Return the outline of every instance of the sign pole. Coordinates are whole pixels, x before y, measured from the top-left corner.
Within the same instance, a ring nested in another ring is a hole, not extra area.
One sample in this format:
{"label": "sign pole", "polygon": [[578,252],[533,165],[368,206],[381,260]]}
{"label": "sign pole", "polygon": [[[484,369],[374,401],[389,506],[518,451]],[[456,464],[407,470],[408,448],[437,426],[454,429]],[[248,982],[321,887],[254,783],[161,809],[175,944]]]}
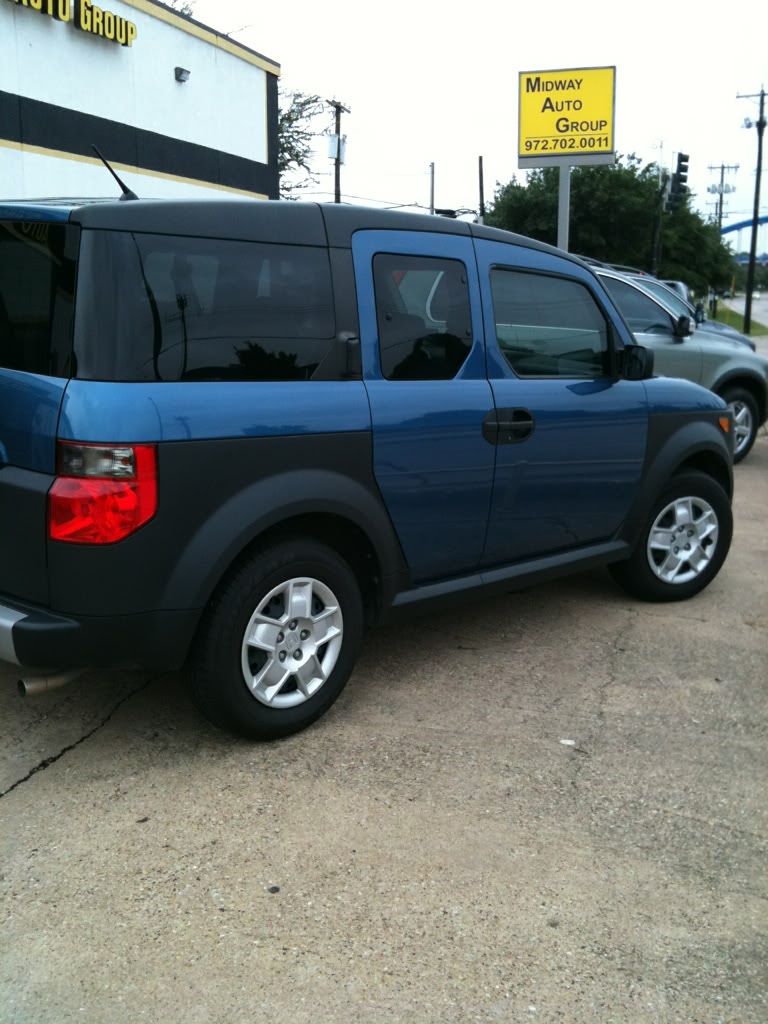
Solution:
{"label": "sign pole", "polygon": [[558,214],[557,247],[567,252],[569,244],[570,196],[571,164],[562,164],[559,168],[559,189]]}

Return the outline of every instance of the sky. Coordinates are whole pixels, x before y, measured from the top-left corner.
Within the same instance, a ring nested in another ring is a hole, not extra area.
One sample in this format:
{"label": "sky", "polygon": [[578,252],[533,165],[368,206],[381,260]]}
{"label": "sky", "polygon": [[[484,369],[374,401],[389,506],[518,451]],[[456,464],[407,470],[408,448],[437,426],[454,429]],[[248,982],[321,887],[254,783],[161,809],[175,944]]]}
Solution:
{"label": "sky", "polygon": [[[757,120],[758,100],[737,99],[737,93],[757,93],[768,81],[768,2],[745,0],[729,6],[679,0],[647,0],[642,5],[600,0],[527,2],[480,0],[460,5],[444,0],[392,0],[380,5],[340,0],[327,4],[298,0],[268,5],[245,0],[196,0],[193,16],[282,64],[282,88],[340,100],[351,110],[343,116],[342,132],[347,138],[346,160],[341,173],[342,199],[374,205],[429,204],[429,164],[434,161],[436,207],[478,208],[478,155],[484,159],[486,203],[499,183],[526,176],[517,166],[518,73],[522,71],[616,65],[616,150],[636,154],[645,162],[657,161],[674,170],[677,151],[690,154],[689,181],[697,210],[713,217],[717,197],[706,190],[720,179],[720,164],[740,166],[724,179],[737,190],[725,197],[724,225],[752,218],[758,131],[743,127],[745,117]],[[321,180],[306,193],[307,199],[332,200],[333,170],[325,140],[319,140],[313,165]],[[761,214],[768,213],[768,132],[761,190]],[[759,236],[759,252],[768,248],[768,227]],[[740,232],[740,249],[749,249],[749,230]],[[331,107],[325,123],[318,121],[317,128],[331,130]]]}

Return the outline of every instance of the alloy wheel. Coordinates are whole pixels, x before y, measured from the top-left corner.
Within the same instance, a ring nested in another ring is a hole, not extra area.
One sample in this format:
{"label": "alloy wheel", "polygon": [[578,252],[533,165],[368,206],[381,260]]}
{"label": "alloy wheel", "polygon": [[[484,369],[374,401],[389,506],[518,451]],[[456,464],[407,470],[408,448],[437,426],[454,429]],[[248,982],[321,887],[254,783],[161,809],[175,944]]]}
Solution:
{"label": "alloy wheel", "polygon": [[699,576],[710,563],[717,547],[719,528],[717,516],[712,506],[703,499],[691,496],[678,498],[666,505],[656,518],[649,533],[646,549],[649,566],[656,576],[664,582],[672,585],[687,583]]}
{"label": "alloy wheel", "polygon": [[750,443],[754,428],[752,413],[749,407],[745,402],[735,400],[727,404],[733,415],[734,427],[734,455],[738,456]]}
{"label": "alloy wheel", "polygon": [[329,587],[317,579],[302,577],[290,579],[273,588],[259,604],[245,630],[242,644],[241,661],[244,680],[254,698],[272,708],[291,708],[303,703],[315,695],[332,673],[340,654],[343,636],[343,616],[337,599]]}

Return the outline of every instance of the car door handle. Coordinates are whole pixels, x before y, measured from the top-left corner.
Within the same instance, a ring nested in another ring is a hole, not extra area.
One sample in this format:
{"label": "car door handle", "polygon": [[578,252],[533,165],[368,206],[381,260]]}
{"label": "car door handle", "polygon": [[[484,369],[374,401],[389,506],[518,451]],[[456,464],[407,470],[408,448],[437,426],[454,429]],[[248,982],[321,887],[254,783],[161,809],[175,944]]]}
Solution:
{"label": "car door handle", "polygon": [[492,444],[505,444],[518,443],[530,437],[535,427],[535,419],[529,410],[522,408],[503,408],[491,410],[483,420],[482,432],[485,440]]}

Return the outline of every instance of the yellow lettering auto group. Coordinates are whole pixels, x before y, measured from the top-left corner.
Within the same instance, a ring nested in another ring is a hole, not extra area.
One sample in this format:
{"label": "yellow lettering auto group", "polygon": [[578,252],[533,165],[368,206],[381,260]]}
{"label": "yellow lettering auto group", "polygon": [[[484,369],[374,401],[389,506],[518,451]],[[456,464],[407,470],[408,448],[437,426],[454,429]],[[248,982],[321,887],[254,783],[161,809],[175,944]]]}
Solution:
{"label": "yellow lettering auto group", "polygon": [[[546,80],[538,75],[534,77],[527,77],[525,83],[527,93],[577,91],[581,89],[584,78],[576,78]],[[555,123],[555,128],[558,133],[573,132],[605,132],[608,126],[608,119],[594,119],[572,120],[566,117],[559,117]],[[547,95],[541,107],[541,113],[550,112],[579,111],[583,109],[582,99],[554,100]]]}
{"label": "yellow lettering auto group", "polygon": [[9,0],[20,6],[26,7],[64,22],[70,22],[80,30],[127,47],[132,45],[137,36],[137,26],[127,19],[108,10],[104,10],[90,0]]}
{"label": "yellow lettering auto group", "polygon": [[131,46],[138,33],[135,24],[120,16],[110,11],[102,9],[90,0],[75,0],[74,6],[76,19],[75,23],[76,27],[82,30],[118,43],[125,46]]}

